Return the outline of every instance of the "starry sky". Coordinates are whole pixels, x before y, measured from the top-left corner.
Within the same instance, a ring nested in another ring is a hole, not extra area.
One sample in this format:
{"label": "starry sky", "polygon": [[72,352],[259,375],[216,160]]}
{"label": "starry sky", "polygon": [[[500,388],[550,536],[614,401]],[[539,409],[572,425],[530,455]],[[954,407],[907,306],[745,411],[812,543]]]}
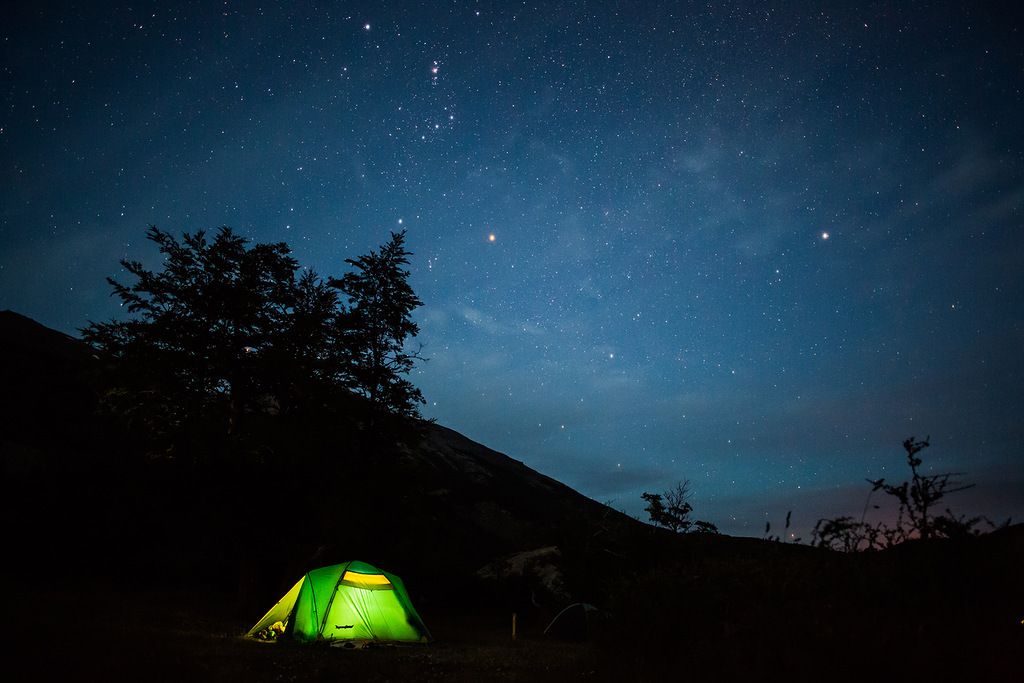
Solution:
{"label": "starry sky", "polygon": [[994,3],[676,2],[226,2],[173,3],[14,3],[0,14],[0,305],[72,334],[89,323],[123,316],[104,278],[123,276],[122,257],[159,268],[158,253],[143,235],[150,224],[179,234],[226,225],[256,242],[287,242],[301,265],[339,277],[352,259],[406,229],[412,285],[425,305],[415,313],[427,358],[411,377],[427,398],[423,414],[605,503],[646,520],[640,495],[690,480],[696,516],[735,536],[782,532],[787,511],[804,540],[819,517],[862,513],[871,478],[907,479],[904,438],[932,436],[924,457],[927,472],[961,472],[976,486],[949,499],[956,512],[1024,520],[1024,225],[1024,20]]}

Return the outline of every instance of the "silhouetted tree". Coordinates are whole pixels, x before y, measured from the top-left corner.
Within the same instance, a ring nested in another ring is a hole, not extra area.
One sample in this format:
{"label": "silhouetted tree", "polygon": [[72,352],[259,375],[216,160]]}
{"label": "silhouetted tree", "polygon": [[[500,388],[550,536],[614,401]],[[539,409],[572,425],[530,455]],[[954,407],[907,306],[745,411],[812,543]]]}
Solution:
{"label": "silhouetted tree", "polygon": [[405,231],[391,234],[391,239],[378,253],[373,251],[356,259],[345,260],[355,268],[340,279],[331,279],[330,284],[348,297],[349,307],[344,316],[345,346],[348,354],[349,370],[354,380],[354,387],[374,404],[391,412],[418,417],[418,405],[424,401],[421,392],[404,377],[421,358],[418,349],[412,350],[407,347],[407,340],[418,335],[418,327],[411,317],[412,311],[422,305],[408,282],[409,273],[405,268],[410,254],[404,247]]}
{"label": "silhouetted tree", "polygon": [[681,480],[675,487],[661,494],[642,493],[642,498],[649,503],[645,510],[648,514],[652,523],[675,532],[685,533],[692,531],[711,533],[718,533],[717,527],[712,523],[692,519],[692,513],[693,509],[689,501],[692,496],[689,480]]}
{"label": "silhouetted tree", "polygon": [[[913,538],[950,537],[981,533],[978,527],[983,522],[993,529],[995,524],[983,516],[971,518],[956,515],[947,507],[944,514],[934,515],[934,508],[948,494],[968,489],[974,485],[962,485],[955,482],[963,473],[922,474],[919,469],[923,462],[918,454],[929,445],[929,438],[920,441],[912,437],[903,442],[912,476],[910,480],[897,485],[885,483],[885,479],[867,480],[872,486],[860,521],[851,516],[819,520],[813,531],[813,545],[848,551],[888,547]],[[892,525],[866,522],[866,517],[871,495],[880,490],[897,499],[899,506],[896,522]]]}
{"label": "silhouetted tree", "polygon": [[124,321],[93,323],[83,330],[83,336],[111,362],[111,385],[104,398],[116,411],[136,419],[156,435],[198,423],[219,425],[228,434],[236,429],[239,416],[263,391],[264,372],[262,366],[272,348],[285,343],[286,317],[294,304],[294,275],[297,265],[284,244],[246,246],[245,240],[223,227],[211,242],[202,231],[178,241],[170,234],[152,226],[146,234],[164,256],[164,270],[155,273],[144,268],[139,261],[121,260],[122,266],[138,279],[131,287],[107,278],[122,303],[135,318]]}
{"label": "silhouetted tree", "polygon": [[[394,312],[382,306],[347,310],[338,297],[337,279],[326,282],[311,270],[298,275],[298,264],[285,243],[251,245],[228,228],[221,228],[211,240],[204,231],[184,235],[182,241],[152,226],[146,234],[165,258],[161,272],[146,270],[140,262],[123,260],[121,264],[137,280],[132,286],[107,278],[133,319],[91,324],[81,332],[104,360],[105,405],[143,431],[165,449],[221,439],[237,446],[244,438],[244,425],[261,416],[297,413],[320,406],[347,390],[375,398],[380,391],[360,366],[366,330],[392,329]],[[378,269],[374,271],[379,292],[401,291],[402,301],[419,303],[408,287],[405,271]],[[399,402],[375,401],[380,406],[407,413]],[[350,262],[365,271],[365,263],[375,263],[372,255]],[[394,259],[395,247],[389,245],[384,251]],[[420,396],[410,385],[407,395]],[[398,240],[399,258],[405,258]]]}
{"label": "silhouetted tree", "polygon": [[897,486],[886,484],[884,478],[868,482],[873,485],[872,491],[882,490],[886,493],[898,499],[900,503],[900,520],[906,519],[909,527],[921,538],[927,538],[935,534],[935,519],[942,519],[941,515],[934,519],[931,510],[945,495],[970,488],[974,485],[955,485],[954,478],[960,476],[964,473],[946,473],[934,475],[922,475],[918,469],[923,462],[917,453],[929,446],[929,438],[919,442],[912,437],[903,442],[903,446],[907,453],[908,464],[912,472],[912,479]]}

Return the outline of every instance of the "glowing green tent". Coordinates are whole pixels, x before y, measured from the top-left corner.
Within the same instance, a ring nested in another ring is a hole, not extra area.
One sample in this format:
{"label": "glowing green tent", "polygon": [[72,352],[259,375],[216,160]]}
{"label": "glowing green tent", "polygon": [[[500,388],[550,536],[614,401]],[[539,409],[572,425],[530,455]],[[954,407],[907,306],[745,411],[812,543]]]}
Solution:
{"label": "glowing green tent", "polygon": [[317,639],[356,642],[429,642],[431,636],[415,610],[400,578],[363,562],[354,561],[309,571],[304,575],[249,632],[247,636],[273,640],[281,635],[305,642]]}

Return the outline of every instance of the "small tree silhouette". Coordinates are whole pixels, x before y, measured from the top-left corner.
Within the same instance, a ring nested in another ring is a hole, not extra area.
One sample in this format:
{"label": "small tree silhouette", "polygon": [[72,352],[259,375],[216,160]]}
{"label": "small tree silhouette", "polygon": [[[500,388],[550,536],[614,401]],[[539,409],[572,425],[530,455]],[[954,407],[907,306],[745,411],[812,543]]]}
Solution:
{"label": "small tree silhouette", "polygon": [[[944,519],[941,515],[934,518],[930,515],[930,509],[946,495],[971,488],[974,484],[964,485],[956,485],[955,478],[964,475],[960,472],[931,475],[922,475],[919,470],[923,460],[917,454],[929,445],[929,437],[919,442],[912,437],[903,442],[903,446],[907,453],[908,464],[912,472],[912,479],[897,486],[886,484],[884,478],[868,482],[873,486],[872,492],[880,490],[898,499],[900,503],[900,509],[898,525],[902,526],[905,520],[910,530],[922,538],[928,538],[934,535],[936,527],[955,530],[949,523],[952,519],[952,513],[947,510],[950,519]],[[961,529],[964,533],[970,529]]]}
{"label": "small tree silhouette", "polygon": [[[959,484],[956,479],[964,474],[959,472],[924,475],[920,470],[922,463],[919,453],[930,445],[928,436],[923,442],[911,437],[903,442],[912,476],[910,480],[897,485],[887,484],[884,478],[866,481],[872,485],[860,521],[851,516],[819,520],[814,529],[812,545],[847,551],[888,547],[913,538],[951,537],[982,533],[978,527],[982,522],[994,529],[994,524],[984,516],[970,518],[955,515],[946,507],[945,514],[935,515],[934,509],[946,495],[971,488],[974,484]],[[880,490],[900,501],[895,525],[890,526],[881,523],[873,524],[865,521],[872,494]]]}
{"label": "small tree silhouette", "polygon": [[675,488],[660,494],[643,493],[642,498],[649,503],[645,509],[648,513],[653,524],[669,529],[674,532],[686,533],[690,531],[708,533],[718,533],[717,528],[714,524],[699,520],[693,520],[691,514],[693,509],[688,501],[692,496],[689,480],[684,479],[676,484]]}

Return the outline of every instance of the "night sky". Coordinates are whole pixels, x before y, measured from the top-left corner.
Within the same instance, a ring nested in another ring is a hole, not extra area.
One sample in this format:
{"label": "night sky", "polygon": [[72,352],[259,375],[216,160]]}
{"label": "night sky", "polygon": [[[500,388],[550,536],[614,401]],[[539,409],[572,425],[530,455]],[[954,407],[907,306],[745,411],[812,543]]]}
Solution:
{"label": "night sky", "polygon": [[1024,141],[1024,21],[992,3],[601,2],[302,2],[117,3],[11,3],[0,14],[0,305],[72,334],[90,322],[123,317],[105,277],[131,282],[117,262],[126,257],[159,269],[158,251],[143,237],[149,224],[178,234],[226,225],[255,242],[287,242],[301,265],[339,277],[353,259],[405,229],[426,362],[411,377],[427,399],[423,414],[594,498],[646,520],[640,495],[691,480],[695,515],[736,536],[781,532],[787,511],[804,540],[819,517],[862,513],[871,478],[907,479],[903,439],[932,437],[923,455],[929,472],[962,471],[975,488],[949,498],[955,512],[1024,520]]}

